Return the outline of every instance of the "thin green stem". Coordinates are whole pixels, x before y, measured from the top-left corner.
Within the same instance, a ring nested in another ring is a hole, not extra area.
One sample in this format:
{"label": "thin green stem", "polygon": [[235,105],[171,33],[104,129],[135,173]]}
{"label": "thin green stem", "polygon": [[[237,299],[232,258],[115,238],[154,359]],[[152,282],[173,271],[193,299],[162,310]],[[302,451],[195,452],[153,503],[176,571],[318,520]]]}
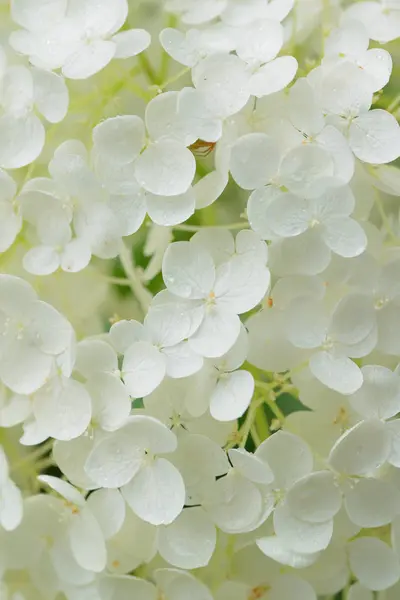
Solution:
{"label": "thin green stem", "polygon": [[142,310],[143,316],[146,315],[151,302],[152,296],[145,286],[144,286],[138,273],[135,267],[132,251],[122,241],[119,257],[122,265],[124,269],[132,291]]}
{"label": "thin green stem", "polygon": [[154,68],[150,62],[146,53],[141,53],[138,58],[139,58],[139,62],[151,85],[157,85],[159,84],[159,80],[156,72]]}
{"label": "thin green stem", "polygon": [[17,462],[12,465],[10,471],[13,472],[25,467],[28,464],[35,461],[50,452],[53,446],[53,439],[50,439],[35,450],[31,452],[21,460]]}
{"label": "thin green stem", "polygon": [[111,284],[121,286],[125,286],[129,287],[131,286],[131,282],[127,279],[115,277],[108,276],[104,278],[106,279],[106,281]]}
{"label": "thin green stem", "polygon": [[241,428],[240,433],[240,438],[241,438],[239,446],[243,449],[245,447],[252,427],[256,416],[257,410],[262,403],[264,398],[254,398],[249,408],[244,422]]}

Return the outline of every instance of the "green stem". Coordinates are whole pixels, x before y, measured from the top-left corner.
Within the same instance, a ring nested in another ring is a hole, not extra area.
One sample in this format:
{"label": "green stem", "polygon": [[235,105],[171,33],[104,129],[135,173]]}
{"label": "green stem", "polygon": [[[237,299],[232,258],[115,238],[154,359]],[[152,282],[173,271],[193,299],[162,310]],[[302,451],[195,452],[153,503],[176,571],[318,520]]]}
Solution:
{"label": "green stem", "polygon": [[239,446],[243,449],[245,447],[252,427],[256,416],[257,410],[262,403],[264,398],[257,398],[259,399],[254,399],[248,410],[245,420],[240,431],[241,440]]}
{"label": "green stem", "polygon": [[121,242],[121,247],[119,257],[122,265],[124,269],[132,291],[142,310],[144,316],[147,314],[152,298],[151,294],[143,284],[138,274],[134,264],[133,255],[131,249],[128,249],[124,242]]}
{"label": "green stem", "polygon": [[139,56],[139,62],[150,83],[153,85],[157,85],[158,87],[159,81],[159,80],[156,72],[145,53],[141,53]]}

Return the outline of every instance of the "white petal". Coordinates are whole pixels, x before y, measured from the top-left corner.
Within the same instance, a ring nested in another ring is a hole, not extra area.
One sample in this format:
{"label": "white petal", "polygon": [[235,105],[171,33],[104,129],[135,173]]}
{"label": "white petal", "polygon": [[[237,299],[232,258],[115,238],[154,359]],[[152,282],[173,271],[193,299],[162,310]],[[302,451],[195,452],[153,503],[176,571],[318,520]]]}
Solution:
{"label": "white petal", "polygon": [[5,385],[6,385],[14,392],[22,394],[30,394],[38,390],[45,382],[50,374],[51,369],[54,361],[53,357],[42,353],[36,348],[27,344],[25,340],[17,341],[9,345],[7,354],[3,355],[0,364],[0,377]]}
{"label": "white petal", "polygon": [[386,426],[390,436],[391,440],[391,451],[388,460],[389,463],[396,467],[400,467],[400,419],[394,419],[394,420],[387,422]]}
{"label": "white petal", "polygon": [[207,104],[214,113],[215,117],[225,118],[238,112],[245,106],[250,96],[248,85],[249,75],[246,68],[246,64],[236,56],[232,54],[217,54],[209,57],[200,62],[192,71],[193,82],[196,88],[205,93],[207,100]]}
{"label": "white petal", "polygon": [[228,450],[230,460],[234,468],[244,477],[255,483],[268,484],[272,482],[274,478],[274,475],[267,462],[242,448]]}
{"label": "white petal", "polygon": [[235,256],[230,260],[219,266],[217,270],[214,291],[217,298],[217,304],[219,308],[224,308],[237,314],[242,314],[249,311],[259,304],[266,294],[270,284],[270,271],[257,261],[251,259],[245,254]]}
{"label": "white petal", "polygon": [[210,227],[202,228],[202,229],[194,234],[189,242],[192,244],[196,244],[201,251],[207,250],[211,255],[216,266],[218,266],[228,261],[235,253],[235,241],[230,231],[226,230],[220,230]]}
{"label": "white petal", "polygon": [[21,493],[19,489],[13,481],[9,480],[4,484],[2,484],[0,491],[0,522],[3,528],[7,531],[11,531],[17,528],[21,523],[23,515],[23,501]]}
{"label": "white petal", "polygon": [[39,119],[33,114],[28,114],[27,118],[16,118],[10,115],[6,114],[0,118],[0,166],[9,169],[19,168],[27,165],[34,161],[40,154],[43,148],[45,140],[45,131],[43,126]]}
{"label": "white petal", "polygon": [[108,119],[102,122],[93,129],[93,141],[97,152],[107,157],[110,162],[123,165],[132,162],[137,158],[145,143],[145,128],[142,119],[134,115],[125,115]]}
{"label": "white petal", "polygon": [[107,553],[104,538],[100,526],[90,511],[86,507],[80,513],[73,514],[69,527],[69,537],[72,551],[75,559],[80,566],[90,571],[99,572],[103,571],[106,565]]}
{"label": "white petal", "polygon": [[300,438],[288,432],[279,431],[262,443],[257,449],[256,456],[266,461],[272,470],[274,475],[276,486],[280,488],[288,488],[303,476],[309,475],[313,466],[313,459],[311,451],[307,444]]}
{"label": "white petal", "polygon": [[359,414],[366,418],[388,419],[400,412],[400,380],[397,374],[393,373],[390,369],[379,365],[367,365],[361,369],[364,380],[363,384],[359,390],[353,395],[349,399],[352,406]]}
{"label": "white petal", "polygon": [[215,306],[210,308],[198,330],[189,338],[189,344],[193,350],[202,356],[212,358],[221,356],[230,350],[238,338],[240,331],[240,320],[238,316],[229,311],[224,307]]}
{"label": "white petal", "polygon": [[318,557],[318,553],[311,553],[307,554],[297,553],[288,549],[283,545],[281,540],[276,536],[271,536],[258,539],[256,543],[260,550],[268,557],[281,564],[296,568],[304,568],[309,566],[315,562]]}
{"label": "white petal", "polygon": [[25,269],[29,273],[36,275],[48,275],[55,272],[60,267],[60,256],[54,248],[49,246],[39,246],[32,248],[27,252],[23,258],[23,265]]}
{"label": "white petal", "polygon": [[157,458],[151,463],[144,467],[137,473],[129,484],[123,487],[122,492],[126,501],[132,509],[141,519],[154,525],[168,525],[176,519],[183,509],[185,498],[185,487],[182,477],[177,469],[165,459]]}
{"label": "white petal", "polygon": [[93,489],[98,486],[89,478],[84,469],[86,459],[93,447],[94,441],[87,436],[82,436],[73,440],[67,442],[55,441],[53,448],[53,456],[56,463],[64,475],[76,486],[83,489]]}
{"label": "white petal", "polygon": [[122,526],[125,518],[125,503],[119,491],[117,490],[110,490],[102,489],[96,491],[90,495],[87,501],[87,506],[99,524],[105,539],[109,539],[118,533]]}
{"label": "white petal", "polygon": [[167,376],[175,379],[184,378],[194,374],[200,371],[204,363],[204,359],[192,350],[187,340],[176,345],[162,350],[166,358],[166,372]]}
{"label": "white petal", "polygon": [[98,373],[87,382],[86,387],[92,399],[93,411],[92,419],[97,423],[106,431],[113,431],[119,428],[126,420],[130,413],[131,407],[131,399],[125,385],[117,376],[107,373]]}
{"label": "white petal", "polygon": [[320,351],[313,355],[310,360],[309,366],[312,373],[319,381],[331,389],[343,394],[351,394],[355,392],[361,387],[363,379],[361,371],[357,365],[346,356],[338,356],[326,351]]}
{"label": "white petal", "polygon": [[113,433],[97,443],[89,455],[85,464],[85,471],[89,477],[101,487],[110,488],[117,488],[129,482],[134,475],[140,468],[142,464],[144,455],[144,448],[139,447],[133,442],[131,437],[121,429],[119,432]]}
{"label": "white petal", "polygon": [[367,51],[360,61],[361,65],[360,66],[366,71],[373,81],[374,87],[374,91],[377,91],[386,86],[389,81],[393,66],[393,62],[389,52],[381,48],[374,48]]}
{"label": "white petal", "polygon": [[399,512],[398,508],[400,501],[400,493],[396,487],[392,484],[383,480],[371,479],[362,479],[354,483],[352,487],[345,493],[345,504],[348,515],[351,521],[355,524],[361,527],[379,527],[389,524]]}
{"label": "white petal", "polygon": [[130,29],[113,35],[112,41],[116,44],[116,50],[114,58],[123,59],[135,56],[144,51],[151,44],[151,36],[145,29]]}
{"label": "white petal", "polygon": [[33,410],[39,426],[47,430],[52,437],[61,440],[70,440],[82,435],[89,425],[92,413],[90,396],[84,386],[80,383],[72,379],[65,378],[58,384],[46,386],[36,394],[34,401]]}
{"label": "white petal", "polygon": [[236,50],[237,55],[243,60],[249,63],[253,61],[258,61],[261,63],[266,63],[274,59],[280,50],[283,44],[283,28],[276,20],[264,20],[256,21],[248,27],[243,29],[243,35],[241,35]]}
{"label": "white petal", "polygon": [[259,98],[279,91],[286,87],[291,82],[295,76],[298,68],[297,60],[291,56],[282,56],[262,66],[255,74],[251,76],[249,83],[249,90],[251,94]]}
{"label": "white petal", "polygon": [[276,173],[279,162],[279,152],[277,144],[273,138],[263,133],[251,133],[239,138],[232,147],[230,163],[230,169],[232,176],[241,188],[248,190],[255,189],[267,184]]}
{"label": "white petal", "polygon": [[323,238],[325,242],[332,251],[339,255],[347,258],[357,256],[363,253],[367,246],[367,237],[361,225],[354,220],[349,218],[344,217],[342,218],[330,219],[325,225],[323,231]]}
{"label": "white petal", "polygon": [[400,568],[398,559],[392,549],[386,544],[378,539],[370,537],[362,537],[349,543],[348,550],[350,566],[354,574],[362,585],[368,589],[373,590],[382,590],[392,586],[400,579]]}
{"label": "white petal", "polygon": [[29,0],[13,0],[11,3],[11,12],[13,20],[23,27],[31,31],[45,29],[65,16],[67,5],[67,0],[40,0],[33,5]]}
{"label": "white petal", "polygon": [[228,183],[228,176],[215,170],[202,177],[193,187],[193,191],[195,195],[196,207],[198,209],[205,208],[210,205],[221,196]]}
{"label": "white petal", "polygon": [[270,227],[274,234],[283,237],[289,237],[296,236],[304,232],[308,229],[311,216],[307,201],[300,198],[289,193],[285,193],[275,201],[266,207],[266,219],[270,221]]}
{"label": "white petal", "polygon": [[238,371],[225,375],[220,379],[211,396],[210,403],[210,413],[217,421],[229,421],[240,418],[248,408],[254,391],[254,380],[252,375],[246,371]]}
{"label": "white petal", "polygon": [[193,215],[195,210],[195,197],[193,189],[189,188],[187,192],[183,194],[171,196],[158,196],[148,193],[146,194],[147,208],[148,215],[154,223],[164,226],[170,226],[185,222],[189,217]]}
{"label": "white petal", "polygon": [[281,600],[285,597],[285,600],[317,600],[316,594],[312,586],[308,582],[293,574],[284,574],[275,580],[271,587],[269,594],[271,600]]}
{"label": "white petal", "polygon": [[355,155],[364,162],[368,163],[379,164],[388,163],[396,159],[400,156],[400,128],[394,116],[383,110],[379,109],[375,109],[359,117],[352,122],[349,133],[349,143]]}
{"label": "white petal", "polygon": [[177,242],[170,245],[165,253],[163,261],[163,275],[164,281],[169,291],[174,294],[183,298],[198,299],[206,297],[211,291],[214,284],[215,276],[215,270],[214,263],[211,256],[207,250],[202,249],[187,242]]}
{"label": "white petal", "polygon": [[118,363],[117,356],[111,345],[104,341],[99,339],[87,339],[80,342],[77,346],[77,351],[75,369],[81,373],[86,379],[97,373],[107,372],[112,373],[118,369]]}
{"label": "white petal", "polygon": [[39,475],[38,480],[42,483],[44,483],[74,505],[83,508],[85,505],[85,500],[83,496],[79,493],[77,489],[67,482],[63,480],[56,477],[45,475]]}
{"label": "white petal", "polygon": [[120,320],[111,327],[109,334],[109,340],[119,354],[124,354],[133,343],[140,341],[150,341],[148,334],[143,325],[137,321],[133,320]]}
{"label": "white petal", "polygon": [[57,123],[63,120],[66,115],[68,110],[69,98],[68,89],[63,78],[51,72],[37,69],[32,69],[34,87],[35,103],[40,113],[51,123]]}
{"label": "white petal", "polygon": [[214,526],[201,508],[195,507],[184,509],[174,522],[168,526],[159,529],[158,538],[158,550],[162,558],[174,566],[184,569],[192,569],[206,566],[209,562],[216,546],[216,530]]}
{"label": "white petal", "polygon": [[287,504],[276,507],[273,516],[274,529],[277,537],[281,539],[284,545],[295,552],[302,553],[314,553],[325,549],[329,544],[332,537],[333,529],[333,520],[329,520],[321,523],[312,523],[300,520],[293,516]]}
{"label": "white petal", "polygon": [[94,40],[88,44],[82,45],[80,49],[71,56],[62,67],[62,73],[66,78],[80,80],[89,78],[96,73],[102,70],[111,61],[115,54],[116,48],[116,44],[110,41],[98,40]]}
{"label": "white petal", "polygon": [[321,523],[332,519],[340,509],[342,504],[342,498],[341,493],[335,482],[333,474],[327,471],[320,471],[304,477],[296,482],[289,490],[286,497],[286,501],[291,512],[298,519],[313,523]]}
{"label": "white petal", "polygon": [[376,420],[370,420],[358,423],[339,438],[331,450],[329,457],[329,461],[332,467],[340,472],[353,475],[364,475],[373,471],[383,465],[388,458],[390,451],[390,435],[384,424],[380,421]]}
{"label": "white petal", "polygon": [[145,415],[132,415],[122,431],[136,441],[134,442],[139,446],[154,454],[161,454],[174,452],[177,447],[177,439],[174,433],[165,425],[153,417]]}
{"label": "white petal", "polygon": [[183,144],[173,139],[164,138],[150,145],[140,156],[135,163],[135,176],[142,187],[147,191],[160,196],[176,196],[180,194],[184,194],[189,188],[195,175],[196,167],[196,161],[191,151],[186,148]]}
{"label": "white petal", "polygon": [[135,398],[139,398],[149,395],[164,379],[166,368],[165,360],[162,354],[153,346],[146,342],[137,342],[128,348],[125,354],[121,372],[128,391],[131,396]]}

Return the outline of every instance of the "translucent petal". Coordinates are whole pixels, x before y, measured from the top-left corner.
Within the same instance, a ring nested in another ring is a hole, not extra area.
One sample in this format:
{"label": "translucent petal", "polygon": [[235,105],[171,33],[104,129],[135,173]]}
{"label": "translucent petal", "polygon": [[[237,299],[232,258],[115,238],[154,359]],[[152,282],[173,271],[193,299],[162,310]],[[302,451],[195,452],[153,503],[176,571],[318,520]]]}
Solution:
{"label": "translucent petal", "polygon": [[327,184],[334,175],[334,162],[330,153],[323,149],[317,144],[307,143],[295,147],[289,150],[283,158],[280,167],[280,179],[282,184],[292,193],[300,196],[315,197],[320,195],[326,191]]}
{"label": "translucent petal", "polygon": [[184,569],[192,569],[206,566],[210,561],[216,545],[216,531],[215,527],[201,508],[194,507],[189,509],[184,509],[174,522],[166,527],[160,528],[158,536],[158,550],[163,559],[172,565]]}
{"label": "translucent petal", "polygon": [[98,339],[89,339],[79,342],[77,348],[77,354],[75,367],[86,379],[97,373],[106,372],[112,373],[113,371],[117,370],[118,366],[117,356],[113,348],[105,341]]}
{"label": "translucent petal", "polygon": [[30,345],[24,340],[16,340],[9,344],[7,350],[7,354],[3,355],[0,364],[0,377],[5,385],[7,385],[13,392],[24,394],[31,394],[40,388],[45,382],[50,374],[54,359],[51,356],[44,354],[34,347]]}
{"label": "translucent petal", "polygon": [[163,138],[152,144],[140,155],[135,164],[135,174],[138,181],[145,190],[159,196],[175,196],[186,193],[193,180],[196,169],[196,162],[192,152],[179,142],[173,139]]}
{"label": "translucent petal", "polygon": [[112,41],[116,44],[116,50],[114,58],[121,59],[129,58],[137,55],[144,51],[151,44],[151,36],[145,29],[130,29],[113,35]]}
{"label": "translucent petal", "polygon": [[381,48],[372,48],[366,52],[359,62],[360,66],[366,71],[372,80],[374,85],[373,91],[377,91],[386,86],[389,81],[392,70],[393,64],[391,56],[387,51]]}
{"label": "translucent petal", "polygon": [[85,500],[83,496],[79,493],[77,489],[67,482],[59,478],[47,475],[39,475],[38,480],[42,483],[48,485],[48,486],[74,505],[83,508],[85,505]]}
{"label": "translucent petal", "polygon": [[239,336],[240,330],[240,320],[237,315],[229,311],[224,307],[213,306],[206,313],[203,321],[199,328],[189,339],[189,344],[193,350],[202,356],[210,358],[220,357],[229,351]]}
{"label": "translucent petal", "polygon": [[34,413],[40,427],[47,430],[49,434],[56,439],[63,440],[70,440],[80,436],[84,433],[90,423],[92,411],[91,404],[91,399],[85,387],[80,383],[72,379],[64,379],[58,384],[46,386],[36,394],[33,407]]}
{"label": "translucent petal", "polygon": [[350,293],[339,301],[334,310],[332,317],[330,332],[334,339],[342,343],[350,346],[359,343],[367,337],[373,328],[374,324],[374,311],[369,298],[361,294]]}
{"label": "translucent petal", "polygon": [[136,444],[141,447],[154,454],[161,454],[173,452],[177,449],[177,440],[175,434],[165,425],[153,417],[145,415],[132,415],[123,429],[124,433],[129,434]]}
{"label": "translucent petal", "polygon": [[198,181],[193,187],[193,191],[195,195],[196,209],[205,208],[210,205],[221,196],[228,183],[228,176],[218,171],[212,171]]}
{"label": "translucent petal", "polygon": [[32,73],[34,85],[34,95],[35,103],[40,113],[51,123],[57,123],[63,120],[68,111],[69,97],[68,89],[63,78],[51,72],[37,69],[32,69]]}
{"label": "translucent petal", "polygon": [[[253,230],[257,233],[264,239],[272,239],[274,236],[268,216],[268,207],[276,200],[278,201],[284,197],[285,192],[284,192],[272,185],[270,186],[262,187],[254,191],[249,198],[247,208],[247,212],[250,224]],[[295,198],[291,194],[290,198]]]}
{"label": "translucent petal", "polygon": [[92,419],[101,426],[100,427],[106,431],[113,431],[119,428],[126,420],[130,413],[132,401],[125,386],[118,376],[107,373],[98,373],[85,385],[92,399],[93,412]]}
{"label": "translucent petal", "polygon": [[113,41],[95,40],[88,44],[82,45],[80,49],[69,57],[62,68],[62,73],[67,79],[81,80],[89,78],[106,67],[115,55],[116,45]]}
{"label": "translucent petal", "polygon": [[142,465],[145,450],[132,443],[132,438],[122,430],[118,432],[112,433],[97,443],[89,455],[85,464],[85,471],[89,477],[101,487],[110,488],[117,488],[122,486],[129,482]]}
{"label": "translucent petal", "polygon": [[361,387],[363,380],[362,374],[360,369],[352,360],[345,356],[335,356],[332,352],[320,351],[312,355],[309,364],[310,371],[319,381],[331,389],[343,394],[351,394],[355,392]]}
{"label": "translucent petal", "polygon": [[158,196],[148,193],[146,194],[147,208],[148,215],[154,223],[164,226],[170,226],[185,222],[188,219],[194,214],[195,208],[195,197],[193,189],[189,187],[189,190],[183,194],[172,196]]}
{"label": "translucent petal", "polygon": [[109,334],[109,341],[119,354],[124,354],[133,343],[140,341],[150,341],[150,336],[143,325],[137,321],[133,320],[120,320],[111,327]]}
{"label": "translucent petal", "polygon": [[289,96],[289,108],[291,121],[296,128],[308,135],[314,135],[322,130],[324,126],[324,120],[322,111],[318,106],[313,90],[306,78],[299,78],[296,82],[290,89]]}
{"label": "translucent petal", "polygon": [[328,317],[321,302],[315,301],[312,299],[300,298],[292,302],[285,313],[286,335],[290,342],[296,347],[309,349],[316,348],[323,344],[328,331],[329,321]]}
{"label": "translucent petal", "polygon": [[316,594],[312,586],[305,580],[293,574],[282,574],[272,585],[269,594],[271,600],[281,600],[285,597],[285,600],[316,600],[317,598]]}
{"label": "translucent petal", "polygon": [[255,483],[268,484],[272,482],[274,478],[274,475],[267,462],[251,453],[247,452],[244,448],[239,448],[237,449],[232,449],[228,452],[230,460],[234,468],[244,477]]}
{"label": "translucent petal", "polygon": [[82,27],[90,32],[93,38],[98,38],[105,37],[114,33],[122,27],[128,15],[128,4],[127,0],[114,0],[111,4],[106,0],[69,0],[68,7],[68,15],[75,24]]}
{"label": "translucent petal", "polygon": [[279,488],[288,488],[302,477],[310,474],[313,466],[313,457],[309,446],[299,437],[287,432],[279,431],[263,442],[257,449],[255,454],[269,465],[273,472],[274,476],[274,485]]}
{"label": "translucent petal", "polygon": [[400,491],[392,484],[383,480],[371,479],[362,479],[355,483],[349,490],[345,492],[345,504],[348,515],[351,521],[355,524],[361,527],[379,527],[389,524],[398,513],[398,508],[400,501]]}
{"label": "translucent petal", "polygon": [[[157,589],[153,584],[143,579],[125,575],[123,576],[106,576],[99,580],[99,598],[110,600],[129,600],[132,598],[140,598],[140,600],[156,600],[157,596]],[[98,600],[97,597],[93,599],[94,600]],[[76,598],[76,600],[81,600],[80,598]],[[86,600],[87,598],[82,598],[82,600]],[[90,597],[87,600],[92,600]]]}
{"label": "translucent petal", "polygon": [[217,421],[230,421],[241,417],[247,409],[250,403],[254,390],[254,380],[252,375],[246,371],[238,371],[225,375],[220,379],[211,396],[210,403],[210,413]]}
{"label": "translucent petal", "polygon": [[123,165],[134,161],[139,155],[145,143],[145,128],[142,119],[134,115],[125,115],[108,119],[102,122],[95,127],[93,131],[93,140],[96,151],[105,156],[111,163],[115,163]]}
{"label": "translucent petal", "polygon": [[375,420],[369,420],[358,423],[353,427],[345,432],[337,441],[330,452],[329,461],[332,467],[339,472],[354,475],[365,475],[372,472],[376,469],[383,465],[388,458],[391,449],[389,432],[381,421]]}
{"label": "translucent petal", "polygon": [[296,519],[286,503],[276,508],[273,514],[273,519],[274,529],[277,537],[281,539],[283,544],[295,552],[307,554],[309,553],[313,554],[327,548],[331,540],[333,531],[333,520],[329,520],[321,523],[312,523]]}
{"label": "translucent petal", "polygon": [[90,511],[85,507],[82,511],[72,515],[71,521],[69,525],[69,538],[73,555],[78,564],[85,569],[96,572],[101,572],[105,568],[107,555],[105,543],[103,535],[100,526]]}
{"label": "translucent petal", "polygon": [[33,114],[29,114],[25,117],[19,118],[6,114],[0,118],[0,166],[7,169],[13,169],[22,167],[27,165],[34,161],[40,154],[43,148],[45,139],[45,131],[43,126],[39,119]]}
{"label": "translucent petal", "polygon": [[201,57],[197,44],[190,43],[187,36],[182,32],[176,29],[168,27],[162,30],[159,36],[160,42],[163,48],[173,59],[179,63],[189,67],[194,67]]}
{"label": "translucent petal", "polygon": [[204,363],[204,359],[192,350],[187,340],[176,345],[162,350],[166,358],[166,373],[168,377],[175,378],[185,378],[200,371]]}
{"label": "translucent petal", "polygon": [[8,480],[5,484],[2,484],[0,492],[0,499],[1,503],[0,508],[0,522],[3,528],[7,531],[11,531],[17,528],[21,523],[23,515],[23,499],[20,490],[12,480]]}
{"label": "translucent petal", "polygon": [[400,579],[400,572],[399,561],[392,549],[386,544],[378,539],[370,537],[362,537],[349,543],[348,547],[348,551],[350,566],[354,574],[362,585],[368,589],[376,591],[382,590],[392,586]]}
{"label": "translucent petal", "polygon": [[372,87],[368,77],[353,63],[347,61],[336,64],[334,68],[329,70],[322,81],[321,92],[321,99],[323,108],[328,113],[345,116],[349,115],[353,116],[368,111],[372,102]]}
{"label": "translucent petal", "polygon": [[105,539],[109,539],[118,533],[122,526],[125,518],[125,503],[119,491],[110,489],[112,490],[100,489],[89,495],[87,502],[87,506],[99,524]]}
{"label": "translucent petal", "polygon": [[175,91],[161,94],[152,99],[148,104],[146,108],[145,115],[146,127],[150,138],[154,141],[167,137],[176,141],[180,141],[183,145],[187,146],[196,141],[196,136],[186,122],[182,117],[178,102],[181,96]]}
{"label": "translucent petal", "polygon": [[391,162],[400,156],[400,128],[394,116],[384,110],[378,109],[374,109],[352,121],[349,132],[349,143],[355,155],[362,161],[367,163],[380,164]]}
{"label": "translucent petal", "polygon": [[182,511],[185,499],[185,487],[182,477],[177,469],[165,459],[157,458],[151,463],[143,467],[134,477],[131,482],[123,487],[122,492],[125,499],[135,514],[145,521],[155,525],[167,525],[173,522]]}
{"label": "translucent petal", "polygon": [[313,523],[321,523],[332,519],[340,509],[342,504],[342,496],[338,487],[335,482],[333,474],[327,471],[321,471],[304,477],[296,482],[287,492],[286,500],[288,507],[294,516],[298,519]]}
{"label": "translucent petal", "polygon": [[218,54],[204,59],[193,69],[192,74],[193,82],[196,88],[206,94],[207,100],[207,104],[213,111],[215,116],[221,118],[225,118],[238,112],[245,106],[250,97],[250,93],[248,87],[249,75],[247,71],[245,63],[238,57],[232,54]]}
{"label": "translucent petal", "polygon": [[248,27],[243,29],[243,33],[236,48],[236,52],[239,57],[246,62],[258,61],[261,63],[266,63],[274,59],[280,50],[283,44],[283,28],[276,20],[260,20],[253,23]]}
{"label": "translucent petal", "polygon": [[276,173],[279,162],[279,153],[277,144],[273,138],[263,133],[250,133],[239,138],[232,147],[230,165],[230,171],[237,184],[244,189],[255,189],[267,184]]}
{"label": "translucent petal", "polygon": [[64,17],[67,6],[67,0],[40,0],[33,5],[29,0],[12,0],[11,5],[11,12],[13,21],[25,28],[31,31],[45,29],[52,26],[52,24]]}
{"label": "translucent petal", "polygon": [[316,227],[308,230],[304,234],[294,237],[284,239],[277,243],[273,244],[269,247],[269,263],[273,272],[282,275],[316,275],[323,272],[328,266],[331,260],[331,252],[324,242]]}
{"label": "translucent petal", "polygon": [[386,426],[390,436],[391,440],[391,451],[388,460],[389,463],[396,467],[400,467],[400,419],[395,419],[388,422]]}
{"label": "translucent petal", "polygon": [[291,56],[282,56],[262,66],[250,77],[249,86],[249,90],[251,94],[259,98],[271,94],[275,93],[283,89],[292,81],[296,74],[298,67],[297,60]]}
{"label": "translucent petal", "polygon": [[352,406],[359,414],[366,418],[388,419],[400,412],[400,382],[399,377],[388,368],[378,365],[367,365],[361,368],[364,381],[360,389],[353,395],[349,399]]}
{"label": "translucent petal", "polygon": [[202,250],[206,249],[211,255],[216,266],[218,266],[228,261],[235,253],[235,241],[230,231],[222,229],[208,228],[203,228],[194,234],[190,240],[191,244],[197,244]]}
{"label": "translucent petal", "polygon": [[60,469],[71,482],[76,486],[83,489],[93,489],[98,486],[89,478],[84,469],[84,464],[93,446],[94,441],[85,436],[83,436],[67,442],[56,441],[53,446],[53,456],[56,463]]}
{"label": "translucent petal", "polygon": [[54,248],[49,246],[39,246],[32,248],[27,252],[23,258],[23,265],[25,269],[29,273],[36,275],[48,275],[55,272],[60,267],[60,256]]}
{"label": "translucent petal", "polygon": [[274,234],[283,237],[290,237],[298,235],[305,232],[308,228],[312,217],[309,210],[307,201],[300,198],[289,193],[286,193],[266,207],[266,219],[270,221],[270,227]]}
{"label": "translucent petal", "polygon": [[339,255],[347,258],[357,256],[363,253],[367,245],[367,237],[361,225],[353,219],[344,217],[329,220],[324,226],[322,235],[325,242],[332,251]]}
{"label": "translucent petal", "polygon": [[129,394],[135,398],[140,398],[149,394],[159,385],[164,378],[166,369],[165,360],[161,353],[153,346],[146,342],[137,342],[128,348],[125,354],[121,373]]}
{"label": "translucent petal", "polygon": [[331,185],[341,185],[349,183],[354,174],[355,166],[355,161],[354,156],[344,135],[335,127],[327,125],[320,134],[316,136],[315,140],[320,147],[330,155],[333,161],[333,176],[334,180]]}
{"label": "translucent petal", "polygon": [[270,283],[270,271],[257,261],[250,261],[248,257],[244,254],[235,256],[230,260],[219,266],[217,270],[214,291],[218,307],[240,314],[247,312],[260,303],[268,291]]}
{"label": "translucent petal", "polygon": [[307,554],[297,553],[286,548],[282,543],[281,539],[276,536],[272,536],[268,537],[264,537],[256,540],[256,543],[259,549],[268,557],[281,564],[289,566],[297,569],[308,567],[316,561],[318,557],[318,553],[311,553]]}
{"label": "translucent petal", "polygon": [[215,279],[215,270],[214,263],[211,256],[208,251],[186,242],[177,242],[170,245],[165,253],[163,261],[163,275],[164,281],[169,291],[174,294],[183,298],[198,299],[204,298],[211,292]]}

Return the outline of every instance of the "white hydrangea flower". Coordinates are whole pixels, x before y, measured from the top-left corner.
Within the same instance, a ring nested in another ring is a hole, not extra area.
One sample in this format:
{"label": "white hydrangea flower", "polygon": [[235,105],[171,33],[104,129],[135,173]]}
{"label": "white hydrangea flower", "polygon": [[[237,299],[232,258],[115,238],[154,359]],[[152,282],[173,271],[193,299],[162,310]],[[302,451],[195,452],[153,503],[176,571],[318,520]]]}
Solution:
{"label": "white hydrangea flower", "polygon": [[0,523],[3,528],[8,531],[15,530],[21,523],[23,516],[23,502],[21,492],[17,486],[12,480],[9,475],[9,467],[6,455],[2,446],[0,446]]}
{"label": "white hydrangea flower", "polygon": [[12,0],[12,19],[24,29],[11,33],[10,42],[15,50],[28,56],[33,65],[49,70],[61,68],[64,76],[71,79],[87,79],[105,67],[114,58],[129,58],[143,52],[150,44],[151,39],[148,32],[142,29],[131,29],[118,33],[128,17],[128,0],[117,0],[111,4],[105,2],[97,3],[92,0],[77,1],[73,0],[48,3],[42,0],[37,0],[33,3],[29,3],[24,0]]}

